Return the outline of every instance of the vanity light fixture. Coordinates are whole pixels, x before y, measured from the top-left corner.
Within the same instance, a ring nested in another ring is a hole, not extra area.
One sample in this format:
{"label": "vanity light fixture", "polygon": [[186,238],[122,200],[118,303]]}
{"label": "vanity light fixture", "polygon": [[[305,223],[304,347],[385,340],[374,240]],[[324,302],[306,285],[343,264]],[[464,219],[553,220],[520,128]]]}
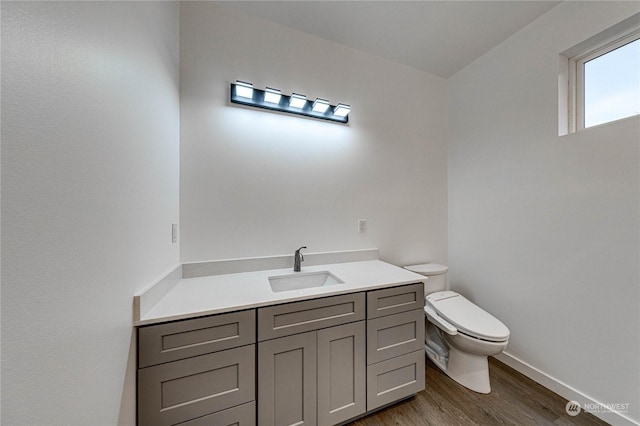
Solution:
{"label": "vanity light fixture", "polygon": [[277,89],[269,88],[271,87],[266,87],[264,97],[264,101],[269,103],[278,104],[280,103],[281,95],[281,91]]}
{"label": "vanity light fixture", "polygon": [[351,109],[349,105],[340,103],[332,106],[328,100],[317,98],[313,101],[308,100],[305,95],[294,93],[289,96],[282,94],[280,90],[268,87],[263,90],[254,88],[252,83],[238,80],[230,85],[230,100],[232,103],[274,111],[332,121],[340,123],[348,123],[348,115]]}

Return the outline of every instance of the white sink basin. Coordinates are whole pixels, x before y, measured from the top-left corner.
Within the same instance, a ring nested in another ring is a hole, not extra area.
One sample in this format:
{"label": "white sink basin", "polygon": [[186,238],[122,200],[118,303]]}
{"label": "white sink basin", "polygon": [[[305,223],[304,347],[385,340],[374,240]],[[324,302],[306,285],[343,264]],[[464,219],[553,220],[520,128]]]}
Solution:
{"label": "white sink basin", "polygon": [[280,292],[327,286],[331,285],[342,284],[345,282],[328,271],[320,271],[318,272],[298,273],[276,276],[272,276],[268,278],[273,292]]}

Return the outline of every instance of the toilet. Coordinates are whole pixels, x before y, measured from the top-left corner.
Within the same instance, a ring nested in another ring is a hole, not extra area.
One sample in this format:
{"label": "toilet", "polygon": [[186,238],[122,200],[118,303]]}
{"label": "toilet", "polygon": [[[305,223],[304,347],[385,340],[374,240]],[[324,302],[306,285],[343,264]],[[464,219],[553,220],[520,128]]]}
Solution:
{"label": "toilet", "polygon": [[491,392],[487,357],[498,354],[506,349],[510,333],[508,328],[496,318],[456,292],[448,290],[446,275],[449,267],[433,263],[405,266],[409,270],[427,277],[425,281],[425,312],[427,323],[425,330],[425,351],[430,360],[455,381],[476,392],[486,394]]}

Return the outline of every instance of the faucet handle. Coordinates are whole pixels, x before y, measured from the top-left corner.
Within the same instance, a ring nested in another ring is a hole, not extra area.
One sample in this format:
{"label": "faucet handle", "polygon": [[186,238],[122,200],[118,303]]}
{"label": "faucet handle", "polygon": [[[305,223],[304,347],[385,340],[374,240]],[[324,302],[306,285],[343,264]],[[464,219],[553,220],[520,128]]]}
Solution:
{"label": "faucet handle", "polygon": [[304,249],[308,249],[306,248],[308,247],[304,246],[296,250],[295,255],[299,255],[302,261],[303,259],[304,261],[304,257],[300,250]]}

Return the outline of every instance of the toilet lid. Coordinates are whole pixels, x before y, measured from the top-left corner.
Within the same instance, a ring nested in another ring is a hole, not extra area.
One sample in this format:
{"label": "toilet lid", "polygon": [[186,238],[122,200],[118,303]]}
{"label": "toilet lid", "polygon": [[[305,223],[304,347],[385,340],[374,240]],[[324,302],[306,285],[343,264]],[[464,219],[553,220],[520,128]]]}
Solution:
{"label": "toilet lid", "polygon": [[496,318],[468,300],[459,294],[452,291],[442,291],[430,294],[426,298],[428,304],[433,306],[437,313],[457,328],[463,333],[481,339],[491,341],[506,341],[509,337],[510,332],[508,328]]}
{"label": "toilet lid", "polygon": [[421,274],[427,276],[435,275],[439,275],[447,272],[448,268],[447,266],[434,263],[427,263],[425,264],[421,264],[405,266],[404,268],[413,272]]}

